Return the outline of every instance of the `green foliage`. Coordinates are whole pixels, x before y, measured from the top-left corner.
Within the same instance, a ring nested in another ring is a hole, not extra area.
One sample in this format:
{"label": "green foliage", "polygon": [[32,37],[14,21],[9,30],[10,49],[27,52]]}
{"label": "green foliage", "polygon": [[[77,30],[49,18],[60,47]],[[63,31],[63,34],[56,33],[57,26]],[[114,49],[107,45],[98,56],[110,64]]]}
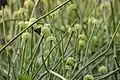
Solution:
{"label": "green foliage", "polygon": [[118,71],[119,71],[120,54],[120,32],[119,28],[120,24],[120,12],[119,8],[120,0],[8,0],[8,5],[5,6],[3,10],[1,7],[0,14],[0,80],[4,78],[8,80],[61,80],[59,79],[68,80],[97,80],[101,79],[110,80],[108,79],[115,80],[119,80],[120,78]]}

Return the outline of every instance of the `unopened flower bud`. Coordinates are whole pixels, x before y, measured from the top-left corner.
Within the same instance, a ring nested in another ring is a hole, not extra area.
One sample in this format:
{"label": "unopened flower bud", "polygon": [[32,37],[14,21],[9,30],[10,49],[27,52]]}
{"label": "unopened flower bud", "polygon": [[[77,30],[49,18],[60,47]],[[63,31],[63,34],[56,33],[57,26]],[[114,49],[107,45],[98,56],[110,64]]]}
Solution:
{"label": "unopened flower bud", "polygon": [[26,40],[30,39],[31,35],[30,33],[26,32],[22,34],[22,39]]}
{"label": "unopened flower bud", "polygon": [[50,28],[48,27],[42,27],[41,30],[41,34],[45,36],[46,37],[50,36],[51,34]]}
{"label": "unopened flower bud", "polygon": [[94,80],[94,77],[92,75],[86,74],[88,75],[85,75],[83,80]]}
{"label": "unopened flower bud", "polygon": [[100,66],[102,67],[99,67],[98,71],[104,74],[106,74],[108,72],[108,68],[104,66]]}

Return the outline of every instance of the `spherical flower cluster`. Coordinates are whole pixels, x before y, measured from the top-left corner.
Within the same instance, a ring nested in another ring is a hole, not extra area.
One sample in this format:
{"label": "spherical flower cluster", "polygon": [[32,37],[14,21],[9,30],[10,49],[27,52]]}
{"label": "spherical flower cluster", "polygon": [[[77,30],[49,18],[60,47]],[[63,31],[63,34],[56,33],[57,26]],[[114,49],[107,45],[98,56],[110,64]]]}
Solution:
{"label": "spherical flower cluster", "polygon": [[22,34],[22,39],[25,40],[29,40],[31,36],[31,34],[27,32],[26,32]]}
{"label": "spherical flower cluster", "polygon": [[44,54],[45,52],[45,56],[47,56],[50,51],[49,50],[45,50]]}
{"label": "spherical flower cluster", "polygon": [[77,30],[81,30],[82,28],[80,24],[75,24],[74,26]]}
{"label": "spherical flower cluster", "polygon": [[85,42],[84,40],[79,40],[79,46],[80,48],[84,46]]}
{"label": "spherical flower cluster", "polygon": [[[29,21],[29,25],[35,22],[36,20],[36,18],[31,18]],[[38,26],[36,22],[33,26],[34,27]]]}
{"label": "spherical flower cluster", "polygon": [[17,24],[23,29],[26,28],[28,26],[29,22],[27,21],[23,22],[25,21],[21,21]]}
{"label": "spherical flower cluster", "polygon": [[79,35],[79,48],[83,48],[83,46],[84,46],[87,39],[85,35],[84,34],[80,34],[82,35]]}
{"label": "spherical flower cluster", "polygon": [[31,17],[30,22],[32,22],[36,21],[36,18],[32,18]]}
{"label": "spherical flower cluster", "polygon": [[102,19],[97,19],[93,17],[88,19],[88,23],[96,24],[100,24],[102,21]]}
{"label": "spherical flower cluster", "polygon": [[69,28],[68,31],[69,34],[73,33],[71,32],[75,33],[77,32],[76,29],[76,28]]}
{"label": "spherical flower cluster", "polygon": [[49,27],[45,27],[45,26],[41,28],[41,34],[45,36],[43,37],[47,37],[51,35],[51,32]]}
{"label": "spherical flower cluster", "polygon": [[74,67],[75,61],[74,57],[68,57],[66,61],[66,64],[72,67],[73,65]]}
{"label": "spherical flower cluster", "polygon": [[109,10],[111,10],[109,1],[106,1],[100,5],[100,8],[101,10],[104,9],[109,12],[111,11]]}
{"label": "spherical flower cluster", "polygon": [[105,74],[108,72],[108,68],[104,66],[100,66],[102,67],[99,67],[98,72]]}
{"label": "spherical flower cluster", "polygon": [[85,34],[80,34],[79,36],[79,40],[80,39],[85,41],[87,39]]}
{"label": "spherical flower cluster", "polygon": [[92,75],[86,74],[88,75],[85,75],[83,80],[94,80],[94,77]]}

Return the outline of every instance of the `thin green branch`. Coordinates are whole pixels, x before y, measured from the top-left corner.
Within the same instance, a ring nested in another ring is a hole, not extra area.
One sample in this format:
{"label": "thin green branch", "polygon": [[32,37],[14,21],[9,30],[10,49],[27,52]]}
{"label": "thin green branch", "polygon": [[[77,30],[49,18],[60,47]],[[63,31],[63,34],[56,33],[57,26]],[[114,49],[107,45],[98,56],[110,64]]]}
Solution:
{"label": "thin green branch", "polygon": [[117,70],[112,71],[107,74],[103,76],[96,80],[102,80],[114,74],[119,71],[120,71],[120,68],[115,69]]}
{"label": "thin green branch", "polygon": [[49,70],[50,73],[62,79],[63,80],[68,80],[64,78],[64,77],[57,73],[51,70]]}
{"label": "thin green branch", "polygon": [[64,2],[63,3],[52,10],[39,18],[31,24],[29,25],[27,26],[29,27],[27,27],[19,33],[17,34],[19,35],[17,35],[13,38],[4,46],[0,49],[0,55],[2,51],[9,45],[22,34],[28,29],[31,27],[37,22],[42,19],[46,17],[60,8],[72,0],[68,0]]}
{"label": "thin green branch", "polygon": [[71,80],[72,80],[82,71],[88,66],[98,59],[105,55],[109,50],[112,44],[117,33],[119,29],[120,24],[120,20],[119,23],[115,31],[109,44],[107,49],[102,53],[89,62],[88,63],[87,62],[85,66],[76,72],[73,76]]}

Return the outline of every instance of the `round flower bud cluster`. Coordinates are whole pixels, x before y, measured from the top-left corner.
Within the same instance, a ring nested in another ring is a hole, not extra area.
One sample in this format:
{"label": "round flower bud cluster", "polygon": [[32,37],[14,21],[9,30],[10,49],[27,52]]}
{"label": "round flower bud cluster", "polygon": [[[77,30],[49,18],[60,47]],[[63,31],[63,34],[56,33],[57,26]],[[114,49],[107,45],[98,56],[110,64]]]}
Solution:
{"label": "round flower bud cluster", "polygon": [[108,68],[104,66],[100,66],[102,67],[99,67],[98,72],[105,74],[108,72]]}
{"label": "round flower bud cluster", "polygon": [[82,28],[80,24],[75,24],[74,26],[77,30],[81,30]]}
{"label": "round flower bud cluster", "polygon": [[94,77],[91,75],[88,74],[84,76],[83,80],[94,80]]}
{"label": "round flower bud cluster", "polygon": [[49,50],[45,50],[45,52],[44,53],[46,57],[48,55],[50,51]]}
{"label": "round flower bud cluster", "polygon": [[[31,24],[35,22],[36,20],[36,18],[32,18],[29,20],[29,24]],[[33,26],[38,26],[36,22]]]}
{"label": "round flower bud cluster", "polygon": [[84,34],[80,34],[82,35],[79,35],[79,48],[82,48],[83,47],[85,43],[87,38],[86,37]]}
{"label": "round flower bud cluster", "polygon": [[22,39],[25,40],[29,40],[31,36],[31,34],[27,32],[26,32],[22,34]]}
{"label": "round flower bud cluster", "polygon": [[[110,13],[111,11],[110,5],[109,1],[106,1],[100,5],[101,12],[104,8],[105,12]],[[107,13],[107,15],[108,15],[108,14]]]}
{"label": "round flower bud cluster", "polygon": [[32,0],[25,0],[24,5],[25,8],[29,9],[30,8],[31,9],[32,8],[34,4]]}
{"label": "round flower bud cluster", "polygon": [[51,35],[51,32],[49,26],[48,28],[48,24],[45,24],[44,27],[41,28],[41,34],[45,36],[43,37],[47,37]]}
{"label": "round flower bud cluster", "polygon": [[29,22],[27,21],[23,22],[25,21],[21,21],[17,24],[23,29],[24,29],[28,26]]}
{"label": "round flower bud cluster", "polygon": [[73,31],[73,33],[77,33],[76,28],[69,28],[68,31],[68,32],[70,35]]}
{"label": "round flower bud cluster", "polygon": [[89,18],[88,21],[89,25],[90,23],[95,24],[100,24],[102,21],[102,19],[97,19],[93,17],[91,18]]}
{"label": "round flower bud cluster", "polygon": [[74,66],[75,62],[75,61],[74,57],[68,57],[66,61],[66,64],[72,67]]}
{"label": "round flower bud cluster", "polygon": [[79,39],[86,41],[87,39],[85,35],[86,34],[80,34],[79,37]]}
{"label": "round flower bud cluster", "polygon": [[30,22],[32,22],[36,21],[36,18],[32,18],[31,17]]}
{"label": "round flower bud cluster", "polygon": [[84,46],[85,42],[85,41],[80,39],[79,42],[79,48],[82,48]]}

